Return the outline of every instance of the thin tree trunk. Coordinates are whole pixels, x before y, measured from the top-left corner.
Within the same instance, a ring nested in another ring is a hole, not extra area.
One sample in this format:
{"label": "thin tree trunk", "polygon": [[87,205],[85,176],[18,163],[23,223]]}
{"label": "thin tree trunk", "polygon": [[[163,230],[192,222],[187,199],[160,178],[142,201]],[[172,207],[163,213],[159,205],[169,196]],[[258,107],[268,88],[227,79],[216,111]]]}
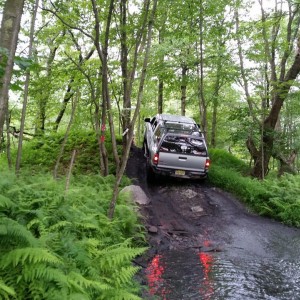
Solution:
{"label": "thin tree trunk", "polygon": [[[111,136],[112,148],[113,155],[118,172],[120,165],[120,159],[118,153],[113,120],[112,111],[111,101],[109,93],[108,80],[108,60],[107,62],[108,51],[109,35],[113,10],[114,6],[114,0],[110,0],[109,4],[109,8],[107,16],[104,44],[101,49],[100,38],[100,24],[98,8],[95,0],[91,0],[95,19],[95,35],[94,44],[97,50],[97,52],[102,64],[102,68],[101,72],[102,78],[102,94],[103,100],[102,117],[102,127],[106,126],[106,119],[108,116],[109,127]],[[103,147],[104,139],[101,143],[101,147]],[[106,153],[102,153],[103,156]]]}
{"label": "thin tree trunk", "polygon": [[70,163],[68,173],[66,179],[66,183],[65,192],[66,194],[69,189],[71,177],[74,164],[76,155],[76,150],[75,148],[72,152],[71,160]]}
{"label": "thin tree trunk", "polygon": [[[11,150],[10,133],[10,132],[8,129],[7,132],[6,136],[7,136],[6,150],[8,165],[9,169],[12,169],[12,165]],[[7,110],[6,119],[6,128],[9,128],[10,124],[10,118],[9,113]],[[0,148],[1,150],[1,146]]]}
{"label": "thin tree trunk", "polygon": [[76,99],[77,98],[79,98],[79,95],[77,94],[73,103],[71,116],[69,121],[67,129],[65,134],[64,139],[62,143],[58,157],[54,168],[53,174],[53,178],[56,179],[57,179],[58,175],[58,170],[61,159],[63,155],[64,151],[66,145],[73,120],[75,115],[76,107],[78,99]]}
{"label": "thin tree trunk", "polygon": [[[122,129],[124,133],[129,127],[131,116],[131,100],[129,88],[128,65],[128,51],[127,42],[128,44],[127,37],[127,0],[120,0],[120,22],[121,40],[120,38],[121,46],[121,67],[122,71],[123,89],[123,99],[122,122]],[[123,136],[123,149],[124,151],[127,143],[127,136],[125,133]]]}
{"label": "thin tree trunk", "polygon": [[118,173],[117,171],[116,179],[113,192],[113,196],[111,201],[108,213],[108,217],[111,219],[113,218],[118,195],[119,191],[119,186],[125,170],[129,155],[131,146],[133,140],[134,134],[134,125],[139,115],[140,108],[143,96],[144,85],[146,74],[149,57],[152,38],[152,31],[157,4],[157,0],[154,0],[153,4],[152,11],[148,25],[148,34],[146,51],[145,53],[140,81],[138,94],[137,103],[133,118],[130,125],[128,133],[128,142],[124,153],[122,159],[121,167],[120,168]]}
{"label": "thin tree trunk", "polygon": [[158,113],[161,114],[163,113],[163,96],[164,86],[164,82],[161,76],[159,76],[158,89]]}
{"label": "thin tree trunk", "polygon": [[[159,74],[158,79],[158,113],[161,114],[163,113],[163,100],[164,84],[163,75],[161,74]],[[160,46],[162,44],[164,40],[163,36],[165,31],[165,23],[167,14],[166,13],[165,18],[162,27],[162,28],[159,32],[159,42]],[[164,59],[164,54],[160,60],[160,64],[163,65]]]}
{"label": "thin tree trunk", "polygon": [[[4,136],[3,135],[3,129],[8,108],[8,93],[12,75],[15,54],[18,40],[18,36],[20,28],[20,24],[23,11],[24,4],[24,0],[7,0],[4,7],[2,20],[0,32],[0,47],[7,49],[7,56],[3,55],[0,56],[0,60],[1,64],[5,66],[5,71],[3,77],[0,78],[0,137]],[[2,139],[0,139],[1,144]]]}
{"label": "thin tree trunk", "polygon": [[[45,87],[46,91],[44,89],[40,91],[40,98],[38,101],[38,110],[36,124],[35,133],[38,135],[42,135],[44,134],[46,118],[46,110],[47,104],[50,94],[50,92],[46,89],[50,88],[48,87],[49,86]],[[52,48],[51,47],[49,56],[47,60],[46,74],[45,79],[50,85],[50,81],[52,70],[51,66],[55,58],[55,57],[58,47],[56,46]]]}
{"label": "thin tree trunk", "polygon": [[201,0],[200,3],[200,14],[199,16],[200,20],[199,24],[200,28],[199,40],[200,44],[200,69],[198,65],[197,71],[198,73],[198,81],[199,79],[198,87],[199,107],[201,123],[201,129],[205,137],[207,138],[207,109],[206,100],[204,96],[204,53],[203,46],[204,48],[203,42],[204,38],[203,37],[204,26],[203,5],[203,1]]}
{"label": "thin tree trunk", "polygon": [[182,68],[182,74],[181,91],[181,115],[184,116],[185,116],[186,108],[186,100],[187,82],[187,75],[188,67],[185,65],[183,65]]}
{"label": "thin tree trunk", "polygon": [[62,105],[58,115],[55,121],[54,130],[57,131],[60,123],[63,117],[67,107],[67,105],[72,98],[74,94],[74,91],[72,91],[72,83],[74,82],[74,78],[71,78],[71,79],[67,87],[67,89],[65,93]]}
{"label": "thin tree trunk", "polygon": [[[26,73],[25,83],[24,88],[24,97],[22,111],[20,126],[20,130],[18,144],[18,149],[16,161],[16,170],[15,168],[16,173],[18,173],[20,169],[22,154],[23,136],[24,132],[25,124],[26,113],[28,96],[30,77],[30,73],[29,69]],[[39,4],[39,0],[36,0],[33,9],[33,13],[31,22],[30,35],[29,46],[29,50],[28,57],[31,58],[33,51],[33,44],[34,38],[35,24],[38,6]]]}

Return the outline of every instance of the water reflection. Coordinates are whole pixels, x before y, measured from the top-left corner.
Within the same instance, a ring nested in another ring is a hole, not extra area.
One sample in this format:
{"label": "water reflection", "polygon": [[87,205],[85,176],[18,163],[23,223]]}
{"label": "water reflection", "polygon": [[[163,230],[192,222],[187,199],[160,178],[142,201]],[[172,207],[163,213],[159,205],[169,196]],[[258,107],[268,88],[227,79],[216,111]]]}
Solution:
{"label": "water reflection", "polygon": [[163,277],[164,271],[165,270],[164,263],[162,260],[162,255],[156,255],[152,260],[147,269],[146,273],[147,281],[148,279],[149,293],[152,295],[160,295],[162,299],[166,300],[167,290],[165,286],[164,285],[164,281]]}
{"label": "water reflection", "polygon": [[201,252],[199,255],[200,261],[202,265],[204,274],[201,286],[200,287],[200,294],[202,297],[202,299],[209,300],[211,299],[211,295],[213,295],[214,291],[213,280],[211,272],[213,261],[213,257],[212,255],[207,253]]}
{"label": "water reflection", "polygon": [[150,263],[146,271],[149,289],[149,297],[143,299],[152,299],[175,300],[186,299],[191,300],[195,299],[212,300],[227,299],[234,300],[246,299],[287,300],[300,300],[300,260],[278,260],[270,259],[266,260],[258,257],[247,257],[232,255],[232,253],[201,252],[188,251],[169,251],[155,256]]}

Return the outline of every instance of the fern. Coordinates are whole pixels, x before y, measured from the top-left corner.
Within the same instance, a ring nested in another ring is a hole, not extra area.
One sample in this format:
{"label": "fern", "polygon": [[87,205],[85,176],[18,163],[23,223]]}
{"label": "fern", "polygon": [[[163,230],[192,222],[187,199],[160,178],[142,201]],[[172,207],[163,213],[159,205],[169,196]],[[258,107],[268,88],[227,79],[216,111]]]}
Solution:
{"label": "fern", "polygon": [[19,245],[28,246],[34,246],[38,245],[38,241],[26,227],[20,224],[16,221],[9,218],[4,217],[0,219],[0,229],[1,227],[0,234],[1,238],[0,239],[0,245],[3,245],[5,249],[6,248],[13,243],[15,243]]}
{"label": "fern", "polygon": [[2,195],[0,195],[0,210],[1,212],[5,212],[5,211],[14,209],[16,206],[14,202],[9,199],[9,198]]}
{"label": "fern", "polygon": [[125,261],[129,262],[135,257],[145,252],[147,248],[132,248],[120,245],[115,245],[113,246],[105,249],[101,251],[101,255],[99,263],[103,269],[111,269],[112,267],[117,268],[123,265]]}
{"label": "fern", "polygon": [[110,286],[102,282],[95,280],[91,280],[86,278],[79,273],[73,272],[71,272],[68,277],[69,283],[71,283],[74,287],[78,287],[79,286],[80,288],[89,289],[91,288],[96,290],[99,292],[104,291],[102,290],[107,290],[111,287]]}
{"label": "fern", "polygon": [[8,299],[8,296],[16,296],[16,293],[14,289],[8,286],[0,279],[0,295],[1,295],[6,299]]}
{"label": "fern", "polygon": [[56,256],[52,254],[47,250],[43,248],[38,248],[26,247],[28,248],[15,249],[10,251],[2,256],[0,261],[0,265],[3,269],[11,265],[14,267],[20,264],[24,265],[29,264],[36,264],[42,262],[48,262],[46,263],[57,265],[62,263],[61,259]]}
{"label": "fern", "polygon": [[115,276],[113,276],[117,284],[117,286],[123,286],[126,284],[130,283],[133,277],[139,270],[139,268],[137,267],[132,266],[128,266],[126,267],[122,267],[115,272]]}
{"label": "fern", "polygon": [[[134,208],[120,197],[117,209],[117,217],[111,222],[106,215],[115,178],[110,175],[107,179],[97,175],[87,177],[80,176],[78,181],[74,176],[74,185],[66,196],[63,195],[63,182],[54,182],[47,177],[30,176],[16,179],[17,185],[13,185],[11,180],[0,199],[0,212],[3,216],[0,220],[0,275],[4,286],[11,288],[15,293],[15,299],[140,299],[135,296],[139,291],[132,280],[138,269],[132,266],[131,262],[134,257],[143,253],[146,248],[134,248],[134,237],[142,234],[142,229],[138,222]],[[0,288],[0,298],[13,298],[4,288]]]}

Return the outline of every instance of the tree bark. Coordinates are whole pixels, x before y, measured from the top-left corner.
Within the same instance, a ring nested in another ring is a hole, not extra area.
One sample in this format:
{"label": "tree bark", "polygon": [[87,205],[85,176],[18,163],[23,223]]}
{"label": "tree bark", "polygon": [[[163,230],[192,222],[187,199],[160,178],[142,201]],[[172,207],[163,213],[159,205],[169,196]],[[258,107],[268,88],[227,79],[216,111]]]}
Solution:
{"label": "tree bark", "polygon": [[[7,55],[0,55],[0,64],[5,70],[3,77],[0,78],[0,138],[3,136],[3,131],[6,115],[8,108],[8,97],[9,87],[12,75],[15,54],[18,40],[18,36],[20,28],[20,24],[23,11],[24,4],[24,0],[7,0],[4,7],[2,20],[0,32],[0,47],[1,47],[7,50]],[[0,144],[2,140],[0,139]]]}
{"label": "tree bark", "polygon": [[187,82],[187,75],[188,67],[185,65],[182,66],[182,70],[181,89],[181,115],[184,116],[185,116],[186,110],[186,100]]}
{"label": "tree bark", "polygon": [[62,143],[58,157],[53,171],[53,178],[56,179],[57,179],[58,175],[58,170],[61,159],[63,155],[64,150],[69,136],[70,131],[73,121],[75,115],[76,107],[77,103],[79,96],[77,95],[73,103],[71,116],[69,121],[67,129],[65,134],[64,139]]}
{"label": "tree bark", "polygon": [[164,86],[164,82],[160,75],[159,77],[158,86],[158,113],[161,114],[163,113],[163,96]]}
{"label": "tree bark", "polygon": [[[144,85],[149,57],[152,38],[152,32],[157,4],[157,0],[154,0],[153,4],[152,11],[148,25],[148,29],[147,44],[143,64],[139,87],[138,94],[137,103],[135,111],[129,127],[128,136],[128,140],[126,148],[124,153],[123,153],[121,166],[116,176],[116,181],[114,186],[113,195],[108,212],[108,216],[111,220],[113,218],[118,195],[119,191],[119,186],[126,167],[134,134],[134,125],[138,117],[142,100],[143,94]],[[149,7],[147,4],[147,10]]]}
{"label": "tree bark", "polygon": [[199,38],[200,56],[199,61],[200,67],[199,64],[197,68],[198,82],[198,93],[199,105],[200,117],[201,129],[206,139],[207,137],[207,107],[206,100],[204,96],[204,53],[203,44],[204,36],[203,38],[204,25],[203,6],[203,2],[202,0],[200,1],[199,16]]}
{"label": "tree bark", "polygon": [[[20,130],[18,142],[18,150],[17,154],[15,171],[18,173],[20,169],[22,153],[23,137],[25,125],[26,112],[29,88],[30,76],[30,72],[29,69],[26,73],[25,83],[24,88],[24,97],[22,111],[20,126]],[[33,51],[33,44],[34,38],[35,24],[38,6],[39,4],[39,0],[35,0],[35,3],[33,7],[33,12],[31,22],[30,34],[29,47],[28,57],[31,58]]]}
{"label": "tree bark", "polygon": [[[129,88],[129,83],[130,79],[128,76],[128,51],[127,42],[128,44],[127,37],[127,0],[120,0],[120,22],[121,40],[120,38],[121,46],[121,68],[122,72],[123,90],[123,100],[122,121],[122,129],[124,133],[129,127],[131,116],[131,100]],[[127,136],[125,133],[123,136],[123,150],[125,150],[127,142]]]}
{"label": "tree bark", "polygon": [[[300,38],[298,35],[296,53],[292,61],[290,68],[286,72],[288,60],[291,58],[295,37],[299,34],[299,22],[293,23],[294,18],[299,12],[299,4],[294,10],[290,4],[286,31],[286,47],[281,59],[279,67],[280,76],[276,75],[275,50],[276,40],[278,36],[279,28],[279,22],[274,23],[272,31],[271,44],[268,39],[266,27],[267,21],[266,16],[262,6],[262,1],[260,1],[261,7],[263,35],[266,56],[271,67],[271,78],[270,83],[272,87],[271,102],[271,107],[268,113],[264,114],[262,122],[258,122],[254,116],[253,107],[249,91],[246,77],[243,65],[243,61],[241,49],[241,42],[238,38],[238,45],[242,76],[247,100],[248,101],[250,114],[257,123],[260,124],[261,132],[261,139],[260,144],[256,146],[253,138],[250,134],[247,141],[247,147],[254,162],[254,166],[252,170],[252,175],[262,180],[268,172],[268,168],[271,157],[278,158],[278,154],[274,152],[275,134],[276,126],[279,120],[281,110],[284,102],[287,97],[291,87],[300,72]],[[238,12],[236,10],[236,29],[238,37],[239,25]],[[291,33],[294,29],[294,34]]]}

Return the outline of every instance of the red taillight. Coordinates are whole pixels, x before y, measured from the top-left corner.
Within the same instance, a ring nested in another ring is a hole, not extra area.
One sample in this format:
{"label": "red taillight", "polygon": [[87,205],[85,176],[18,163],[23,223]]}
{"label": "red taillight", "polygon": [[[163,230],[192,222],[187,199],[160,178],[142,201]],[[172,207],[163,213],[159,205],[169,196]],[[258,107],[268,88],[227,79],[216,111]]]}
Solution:
{"label": "red taillight", "polygon": [[210,160],[208,159],[206,159],[205,167],[207,170],[210,166]]}
{"label": "red taillight", "polygon": [[157,165],[159,160],[159,154],[157,153],[155,153],[153,159],[153,163]]}

